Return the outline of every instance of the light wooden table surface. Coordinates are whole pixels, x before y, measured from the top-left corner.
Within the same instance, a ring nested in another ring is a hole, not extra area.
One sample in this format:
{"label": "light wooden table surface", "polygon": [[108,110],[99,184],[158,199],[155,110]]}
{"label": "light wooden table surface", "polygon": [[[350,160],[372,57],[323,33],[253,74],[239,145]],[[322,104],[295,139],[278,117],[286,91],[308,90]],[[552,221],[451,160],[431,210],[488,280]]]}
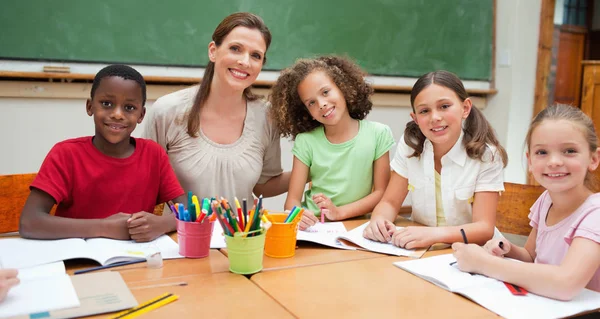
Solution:
{"label": "light wooden table surface", "polygon": [[[478,305],[458,295],[444,290],[416,276],[397,268],[392,262],[410,259],[406,257],[384,257],[265,272],[253,275],[250,279],[298,318],[332,317],[345,318],[498,318],[495,314]],[[438,250],[432,254],[438,254],[443,252]]]}
{"label": "light wooden table surface", "polygon": [[[387,255],[361,250],[350,250],[338,249],[316,244],[311,242],[297,241],[297,248],[294,256],[287,258],[274,258],[263,255],[263,272],[268,271],[292,268],[326,264],[385,257]],[[343,221],[345,227],[349,231],[367,222],[368,219],[361,218]],[[402,218],[398,218],[396,224],[400,226],[416,225],[418,224]],[[227,255],[227,249],[219,249],[223,254]]]}
{"label": "light wooden table surface", "polygon": [[[247,278],[243,276],[230,273],[207,274],[138,282],[128,284],[131,291],[140,304],[166,293],[172,293],[179,296],[178,300],[144,314],[142,318],[286,318],[295,318],[289,312]],[[90,318],[106,318],[107,314],[94,316]],[[178,284],[185,281],[185,287]]]}

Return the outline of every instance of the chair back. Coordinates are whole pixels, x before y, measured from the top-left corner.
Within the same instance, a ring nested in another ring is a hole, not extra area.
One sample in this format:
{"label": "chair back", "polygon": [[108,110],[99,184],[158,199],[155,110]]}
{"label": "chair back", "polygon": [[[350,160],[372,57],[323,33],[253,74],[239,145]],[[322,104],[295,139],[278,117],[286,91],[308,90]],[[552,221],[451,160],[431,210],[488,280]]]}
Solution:
{"label": "chair back", "polygon": [[30,192],[29,187],[37,174],[35,173],[31,173],[29,174],[0,175],[0,233],[15,232],[19,230],[19,221],[22,210]]}
{"label": "chair back", "polygon": [[536,185],[527,185],[504,182],[505,190],[499,198],[496,219],[496,226],[501,232],[505,233],[521,235],[527,236],[531,232],[531,228],[528,217],[530,209],[538,198],[545,190],[542,186]]}

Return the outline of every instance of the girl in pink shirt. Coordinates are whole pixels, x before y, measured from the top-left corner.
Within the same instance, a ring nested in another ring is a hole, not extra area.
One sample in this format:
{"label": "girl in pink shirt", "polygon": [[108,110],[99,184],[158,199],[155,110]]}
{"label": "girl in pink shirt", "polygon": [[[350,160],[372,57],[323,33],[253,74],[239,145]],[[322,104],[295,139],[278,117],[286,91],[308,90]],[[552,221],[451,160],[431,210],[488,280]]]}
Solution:
{"label": "girl in pink shirt", "polygon": [[[462,271],[478,273],[520,286],[536,294],[562,300],[569,300],[576,296],[583,287],[600,292],[600,193],[594,194],[591,189],[591,172],[598,167],[600,154],[598,147],[598,139],[591,119],[577,108],[565,105],[554,105],[540,112],[533,120],[526,138],[529,169],[536,181],[547,189],[532,206],[529,216],[530,224],[533,228],[524,247],[515,246],[505,239],[493,239],[487,242],[484,247],[471,244],[454,243],[452,247],[459,267]],[[498,257],[503,256],[523,261],[521,263]]]}

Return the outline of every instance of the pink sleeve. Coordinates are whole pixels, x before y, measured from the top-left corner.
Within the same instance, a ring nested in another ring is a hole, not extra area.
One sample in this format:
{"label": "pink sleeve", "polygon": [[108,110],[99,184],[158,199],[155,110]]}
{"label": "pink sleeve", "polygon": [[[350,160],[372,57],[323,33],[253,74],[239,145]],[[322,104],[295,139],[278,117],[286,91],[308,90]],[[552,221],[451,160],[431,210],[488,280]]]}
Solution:
{"label": "pink sleeve", "polygon": [[596,204],[586,208],[586,209],[569,228],[568,232],[564,236],[566,243],[570,245],[573,239],[577,237],[587,238],[597,243],[600,243],[600,203],[596,203]]}
{"label": "pink sleeve", "polygon": [[542,208],[544,205],[543,204],[548,196],[547,191],[544,191],[536,201],[530,209],[530,213],[529,213],[528,217],[530,220],[530,226],[534,228],[534,229],[538,229],[539,219],[540,221],[540,216]]}

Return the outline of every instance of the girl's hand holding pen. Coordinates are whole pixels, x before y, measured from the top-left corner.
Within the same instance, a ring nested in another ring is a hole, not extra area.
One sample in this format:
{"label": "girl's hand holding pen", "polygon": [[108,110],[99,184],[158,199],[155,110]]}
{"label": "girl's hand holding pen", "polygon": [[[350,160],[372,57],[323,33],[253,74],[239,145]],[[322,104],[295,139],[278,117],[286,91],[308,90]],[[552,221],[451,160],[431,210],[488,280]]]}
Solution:
{"label": "girl's hand holding pen", "polygon": [[455,242],[457,243],[452,244],[453,254],[456,259],[458,268],[463,272],[476,273],[480,273],[489,258],[493,258],[484,248],[478,245],[474,244],[466,244],[459,242]]}
{"label": "girl's hand holding pen", "polygon": [[334,221],[341,219],[340,213],[338,207],[334,205],[330,198],[321,193],[319,193],[312,196],[314,203],[321,209],[321,213],[324,213],[328,220]]}
{"label": "girl's hand holding pen", "polygon": [[492,239],[488,241],[487,241],[485,245],[484,244],[484,249],[490,254],[495,256],[502,257],[508,253],[510,253],[509,252],[511,248],[511,244],[508,240],[504,239]]}
{"label": "girl's hand holding pen", "polygon": [[388,220],[381,218],[371,219],[371,220],[363,232],[363,237],[372,240],[385,243],[389,243],[392,239],[392,234],[395,232],[396,228],[395,224]]}
{"label": "girl's hand holding pen", "polygon": [[305,209],[301,218],[301,219],[298,224],[300,230],[304,230],[311,226],[316,224],[318,221],[318,219],[313,212],[307,209]]}

